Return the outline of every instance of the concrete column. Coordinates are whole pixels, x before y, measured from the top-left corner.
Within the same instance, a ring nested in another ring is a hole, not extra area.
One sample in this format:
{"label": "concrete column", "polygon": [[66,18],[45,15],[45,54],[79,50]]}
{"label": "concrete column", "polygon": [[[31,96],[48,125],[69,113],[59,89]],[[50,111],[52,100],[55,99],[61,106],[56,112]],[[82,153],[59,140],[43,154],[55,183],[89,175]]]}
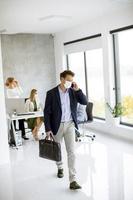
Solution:
{"label": "concrete column", "polygon": [[1,46],[1,35],[0,37],[0,165],[4,164],[9,163],[9,154],[8,137],[7,124],[6,117],[5,102],[4,87],[3,76],[2,63]]}

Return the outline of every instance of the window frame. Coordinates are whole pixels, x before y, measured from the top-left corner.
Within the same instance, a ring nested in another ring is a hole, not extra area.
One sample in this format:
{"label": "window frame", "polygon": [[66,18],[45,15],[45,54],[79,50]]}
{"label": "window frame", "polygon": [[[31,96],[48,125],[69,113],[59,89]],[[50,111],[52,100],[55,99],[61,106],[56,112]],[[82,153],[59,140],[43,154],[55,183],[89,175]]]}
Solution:
{"label": "window frame", "polygon": [[[85,75],[84,73],[85,79],[85,93],[87,97],[88,100],[88,92],[87,88],[88,90],[87,82],[87,78],[86,69],[86,65],[85,52],[82,52],[84,56],[84,69]],[[69,54],[66,54],[66,60],[67,66],[67,70],[70,70],[69,63]]]}
{"label": "window frame", "polygon": [[[118,55],[117,40],[117,35],[115,34],[122,32],[122,31],[126,31],[132,29],[133,29],[133,25],[131,25],[129,26],[123,27],[118,29],[112,30],[110,32],[111,36],[112,34],[113,52],[113,57],[114,73],[114,83],[115,87],[113,89],[115,92],[115,104],[118,104],[116,103],[121,102],[120,89],[121,91],[120,80],[120,71],[119,73],[120,65],[118,63],[118,58],[119,60]],[[133,124],[128,123],[124,122],[121,121],[121,116],[120,119],[120,124],[123,125],[127,126],[128,127],[133,127]]]}
{"label": "window frame", "polygon": [[[89,95],[88,92],[88,84],[87,71],[86,55],[86,51],[83,51],[84,57],[84,64],[85,78],[85,83],[86,93],[87,99]],[[71,69],[70,68],[69,63],[69,54],[66,54],[66,60],[67,70]],[[96,116],[93,116],[95,120],[96,119],[104,121],[107,119],[105,118],[100,117]],[[101,36],[102,35],[98,36],[101,37]]]}

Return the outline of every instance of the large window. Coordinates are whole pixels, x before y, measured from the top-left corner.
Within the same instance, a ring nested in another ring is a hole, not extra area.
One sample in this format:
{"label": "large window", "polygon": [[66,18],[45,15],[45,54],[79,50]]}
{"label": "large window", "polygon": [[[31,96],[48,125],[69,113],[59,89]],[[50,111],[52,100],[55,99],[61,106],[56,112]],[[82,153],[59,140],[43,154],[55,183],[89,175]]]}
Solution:
{"label": "large window", "polygon": [[75,80],[79,85],[82,90],[86,93],[90,102],[93,102],[94,107],[93,108],[93,116],[96,118],[101,119],[105,119],[105,109],[104,92],[103,71],[103,55],[102,50],[101,37],[97,37],[97,38],[90,39],[86,41],[77,43],[71,44],[66,47],[65,48],[68,67],[71,70],[75,72]]}
{"label": "large window", "polygon": [[94,104],[94,106],[93,115],[99,118],[105,118],[105,109],[104,92],[103,74],[103,60],[102,49],[96,49],[92,50],[86,51],[86,58],[87,76],[87,85],[89,100],[93,102]]}
{"label": "large window", "polygon": [[117,97],[117,101],[120,101],[125,108],[124,116],[121,117],[121,123],[132,125],[133,125],[133,29],[129,29],[131,30],[127,30],[120,32],[116,33],[113,35],[114,41],[115,58],[116,76],[116,80],[117,88],[116,93]]}
{"label": "large window", "polygon": [[85,94],[86,92],[85,77],[84,61],[84,54],[83,52],[79,52],[77,53],[73,53],[68,55],[69,68],[76,74],[75,79],[75,81],[79,84],[80,88],[84,91]]}

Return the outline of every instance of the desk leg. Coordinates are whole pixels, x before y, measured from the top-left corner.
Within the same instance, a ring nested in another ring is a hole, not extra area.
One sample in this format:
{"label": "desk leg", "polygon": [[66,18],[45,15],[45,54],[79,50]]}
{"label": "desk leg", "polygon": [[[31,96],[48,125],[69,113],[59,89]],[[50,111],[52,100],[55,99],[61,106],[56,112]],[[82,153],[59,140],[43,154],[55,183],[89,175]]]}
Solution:
{"label": "desk leg", "polygon": [[14,137],[16,148],[18,149],[17,143],[16,140],[16,133],[14,124],[14,120],[11,121],[13,132]]}
{"label": "desk leg", "polygon": [[7,119],[8,132],[8,143],[10,143],[11,135],[10,131],[11,129],[11,120],[9,119]]}

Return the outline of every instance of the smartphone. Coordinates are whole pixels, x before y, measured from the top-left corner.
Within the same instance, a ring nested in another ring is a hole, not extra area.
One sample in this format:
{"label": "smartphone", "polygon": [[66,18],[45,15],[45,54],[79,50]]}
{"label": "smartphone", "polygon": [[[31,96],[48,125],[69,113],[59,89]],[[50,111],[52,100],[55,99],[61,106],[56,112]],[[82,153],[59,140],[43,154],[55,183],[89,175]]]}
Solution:
{"label": "smartphone", "polygon": [[75,87],[74,86],[74,83],[72,83],[71,88]]}

